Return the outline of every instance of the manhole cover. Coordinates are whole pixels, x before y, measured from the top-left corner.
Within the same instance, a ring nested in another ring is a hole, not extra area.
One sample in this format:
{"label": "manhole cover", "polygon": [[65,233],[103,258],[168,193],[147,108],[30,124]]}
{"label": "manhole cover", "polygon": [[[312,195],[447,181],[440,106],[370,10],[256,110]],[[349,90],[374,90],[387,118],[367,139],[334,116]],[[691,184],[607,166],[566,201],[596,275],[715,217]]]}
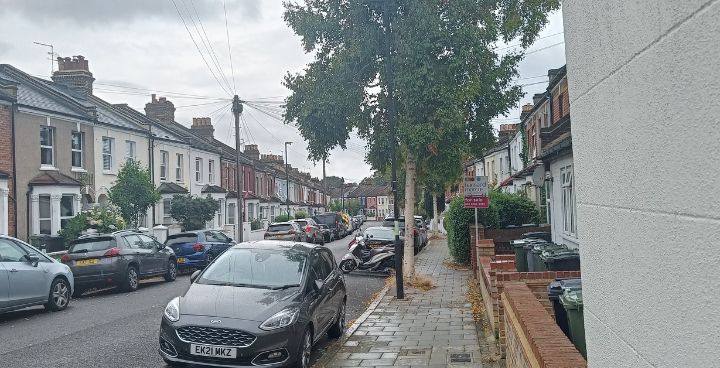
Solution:
{"label": "manhole cover", "polygon": [[472,363],[472,353],[452,353],[449,355],[449,359],[450,363]]}
{"label": "manhole cover", "polygon": [[404,349],[400,351],[400,355],[403,356],[419,356],[426,355],[427,353],[427,349]]}

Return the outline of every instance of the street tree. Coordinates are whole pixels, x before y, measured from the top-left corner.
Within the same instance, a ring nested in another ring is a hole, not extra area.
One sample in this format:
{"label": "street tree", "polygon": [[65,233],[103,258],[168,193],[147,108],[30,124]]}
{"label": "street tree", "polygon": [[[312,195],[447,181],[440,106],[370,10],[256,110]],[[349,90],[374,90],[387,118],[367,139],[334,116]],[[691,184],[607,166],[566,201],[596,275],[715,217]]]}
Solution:
{"label": "street tree", "polygon": [[208,221],[212,220],[219,209],[219,201],[212,199],[208,194],[208,197],[201,197],[193,196],[189,195],[175,195],[172,200],[170,209],[171,217],[180,223],[184,231],[188,231],[204,229]]}
{"label": "street tree", "polygon": [[122,217],[131,228],[137,228],[142,217],[146,214],[148,209],[159,201],[161,197],[154,185],[152,181],[152,176],[149,170],[145,168],[138,162],[134,160],[128,160],[122,167],[118,173],[116,181],[109,191],[109,199],[112,204],[118,208]]}
{"label": "street tree", "polygon": [[[494,138],[490,122],[493,117],[507,112],[520,98],[522,91],[514,82],[524,49],[531,44],[547,21],[547,13],[559,7],[559,0],[520,1],[460,0],[307,0],[302,4],[286,1],[284,19],[301,39],[306,52],[313,54],[315,58],[301,74],[287,74],[284,84],[293,92],[286,100],[285,122],[295,123],[312,149],[310,156],[326,157],[330,149],[345,146],[350,133],[354,131],[368,142],[366,160],[375,170],[384,170],[392,159],[403,159],[405,174],[405,216],[412,219],[418,166],[434,170],[438,165],[426,165],[424,161],[446,150],[456,151],[459,146],[480,150],[494,144]],[[412,237],[405,237],[404,275],[413,278],[414,265]],[[397,136],[391,137],[389,87],[394,78],[393,92],[397,110]],[[519,49],[499,52],[497,43],[515,41],[519,42]],[[395,157],[390,157],[391,146],[400,145]],[[411,232],[412,221],[406,221],[406,232]],[[384,27],[383,15],[389,20],[390,28]]]}

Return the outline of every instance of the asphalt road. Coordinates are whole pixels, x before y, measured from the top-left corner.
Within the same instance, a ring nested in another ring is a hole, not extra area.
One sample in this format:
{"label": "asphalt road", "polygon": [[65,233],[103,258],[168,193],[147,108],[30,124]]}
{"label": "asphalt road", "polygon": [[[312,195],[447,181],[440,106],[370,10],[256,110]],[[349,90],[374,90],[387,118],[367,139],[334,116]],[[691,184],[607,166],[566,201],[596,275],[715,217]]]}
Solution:
{"label": "asphalt road", "polygon": [[[185,275],[170,283],[164,282],[161,278],[143,281],[139,290],[132,293],[124,293],[111,289],[90,293],[72,301],[67,311],[53,313],[45,312],[42,307],[32,308],[0,315],[0,367],[6,368],[97,367],[164,367],[165,365],[157,352],[158,344],[159,322],[167,302],[184,292],[189,285],[189,276]],[[365,309],[372,295],[381,289],[384,284],[384,278],[351,274],[346,276],[348,295],[347,321],[355,320]],[[326,244],[339,260],[345,253],[352,236]],[[315,348],[314,360],[318,358],[333,341],[325,339]]]}

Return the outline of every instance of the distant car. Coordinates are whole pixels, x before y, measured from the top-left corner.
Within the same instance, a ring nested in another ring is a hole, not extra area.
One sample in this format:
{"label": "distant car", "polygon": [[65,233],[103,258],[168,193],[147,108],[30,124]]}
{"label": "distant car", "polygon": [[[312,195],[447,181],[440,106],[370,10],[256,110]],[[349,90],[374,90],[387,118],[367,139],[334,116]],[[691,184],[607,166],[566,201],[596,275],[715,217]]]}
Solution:
{"label": "distant car", "polygon": [[224,367],[249,366],[310,368],[312,347],[326,336],[338,339],[345,331],[347,293],[344,279],[330,250],[325,247],[281,241],[266,241],[239,244],[226,251],[204,270],[192,274],[190,287],[180,296],[173,299],[167,304],[161,320],[159,338],[159,354],[167,364],[174,367],[196,364]]}
{"label": "distant car", "polygon": [[324,237],[325,242],[330,242],[335,239],[334,238],[334,234],[326,224],[318,224],[318,225],[321,230]]}
{"label": "distant car", "polygon": [[322,230],[316,222],[311,218],[307,218],[303,219],[300,219],[293,221],[299,225],[300,229],[304,231],[307,242],[321,244],[325,244],[325,238]]}
{"label": "distant car", "polygon": [[302,242],[306,241],[306,237],[305,233],[296,222],[283,222],[270,224],[264,235],[264,239],[295,241],[296,242]]}
{"label": "distant car", "polygon": [[66,309],[69,305],[74,287],[74,277],[69,267],[54,260],[23,241],[10,237],[0,235],[0,313],[42,304],[47,310],[58,311]]}
{"label": "distant car", "polygon": [[[363,239],[367,247],[372,248],[376,248],[391,245],[394,243],[394,231],[392,228],[377,226],[372,227],[368,227],[363,233]],[[400,243],[404,242],[404,237],[400,235]]]}
{"label": "distant car", "polygon": [[[424,247],[423,242],[416,224],[413,227],[413,233],[414,245],[415,253],[417,253]],[[404,237],[405,235],[405,217],[398,217],[400,235]],[[395,218],[390,216],[384,219],[383,223],[383,227],[394,227]]]}
{"label": "distant car", "polygon": [[158,276],[164,276],[166,281],[175,281],[177,273],[176,257],[173,250],[144,234],[132,231],[119,231],[108,234],[100,234],[82,237],[72,242],[67,254],[62,256],[61,262],[69,266],[73,273],[75,280],[75,295],[80,295],[86,290],[93,287],[119,286],[125,291],[134,291],[138,288],[140,279]]}
{"label": "distant car", "polygon": [[344,238],[347,234],[347,228],[345,223],[340,214],[332,212],[327,212],[329,213],[318,214],[312,217],[318,224],[323,224],[327,225],[334,235],[333,238],[338,239]]}
{"label": "distant car", "polygon": [[215,258],[234,244],[234,241],[220,231],[214,230],[199,230],[180,233],[168,236],[165,245],[173,250],[176,256],[178,269],[190,269],[192,268],[201,269],[205,267]]}
{"label": "distant car", "polygon": [[419,237],[421,241],[422,247],[423,248],[426,246],[429,240],[428,230],[427,225],[422,216],[416,216],[418,215],[414,216],[416,227],[419,233]]}

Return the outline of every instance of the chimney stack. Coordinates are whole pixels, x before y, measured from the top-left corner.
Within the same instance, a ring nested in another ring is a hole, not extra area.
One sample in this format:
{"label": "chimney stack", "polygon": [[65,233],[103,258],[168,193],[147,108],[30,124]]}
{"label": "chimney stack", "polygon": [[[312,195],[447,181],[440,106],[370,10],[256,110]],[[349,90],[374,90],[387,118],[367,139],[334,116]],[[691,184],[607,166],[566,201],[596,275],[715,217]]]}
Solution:
{"label": "chimney stack", "polygon": [[520,117],[521,121],[525,119],[530,113],[534,107],[534,105],[530,103],[528,103],[522,106],[522,111]]}
{"label": "chimney stack", "polygon": [[93,83],[95,79],[89,69],[88,61],[81,55],[71,57],[57,57],[58,70],[53,72],[52,79],[55,82],[66,86],[85,95],[92,95],[93,91]]}
{"label": "chimney stack", "polygon": [[175,109],[174,104],[168,100],[164,97],[156,98],[156,94],[151,94],[151,102],[146,104],[145,109],[146,116],[153,119],[166,123],[171,123],[175,121],[174,113]]}
{"label": "chimney stack", "polygon": [[517,130],[519,126],[519,124],[501,124],[498,133],[498,139],[500,143],[502,143],[509,140],[512,136]]}
{"label": "chimney stack", "polygon": [[263,162],[270,163],[283,164],[284,162],[283,157],[280,155],[266,154],[262,154],[260,160]]}
{"label": "chimney stack", "polygon": [[245,155],[254,160],[259,160],[260,158],[260,153],[257,145],[253,144],[249,144],[251,145],[245,145],[244,147],[244,151]]}
{"label": "chimney stack", "polygon": [[211,117],[202,117],[198,118],[193,118],[192,120],[191,131],[211,141],[215,140],[214,139],[214,128],[211,122]]}

